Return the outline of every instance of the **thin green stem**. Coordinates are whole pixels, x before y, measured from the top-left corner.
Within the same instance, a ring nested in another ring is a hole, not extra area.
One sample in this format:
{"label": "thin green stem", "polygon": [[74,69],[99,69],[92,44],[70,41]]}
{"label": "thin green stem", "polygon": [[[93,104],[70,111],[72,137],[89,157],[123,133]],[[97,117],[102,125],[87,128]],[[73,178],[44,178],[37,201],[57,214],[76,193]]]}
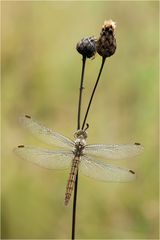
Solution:
{"label": "thin green stem", "polygon": [[106,58],[102,58],[102,61],[98,76],[94,87],[92,92],[88,106],[86,112],[82,126],[82,129],[83,131],[87,118],[91,105],[94,95],[96,89],[101,75],[103,68]]}

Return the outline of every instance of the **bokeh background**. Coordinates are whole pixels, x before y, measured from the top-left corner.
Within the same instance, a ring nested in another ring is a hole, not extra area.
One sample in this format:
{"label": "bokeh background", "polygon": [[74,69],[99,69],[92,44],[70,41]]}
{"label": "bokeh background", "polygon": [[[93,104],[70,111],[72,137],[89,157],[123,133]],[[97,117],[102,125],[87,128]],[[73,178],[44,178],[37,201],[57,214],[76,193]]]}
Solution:
{"label": "bokeh background", "polygon": [[[69,171],[58,171],[42,169],[15,156],[12,151],[14,147],[20,144],[28,144],[46,147],[18,124],[18,117],[23,113],[28,113],[47,126],[71,138],[76,128],[77,116],[77,107],[81,68],[81,57],[75,50],[76,43],[84,36],[99,36],[101,27],[105,19],[112,19],[117,22],[116,36],[117,40],[117,54],[107,59],[88,119],[90,125],[88,143],[129,143],[140,142],[146,147],[143,154],[131,160],[118,161],[113,163],[119,166],[129,167],[137,172],[137,180],[129,183],[101,183],[80,175],[79,179],[78,194],[76,236],[82,239],[158,239],[158,30],[158,1],[115,1],[111,2],[89,1],[69,1],[65,2],[47,1],[2,1],[2,7],[2,113],[2,230],[2,239],[9,239],[49,239],[55,239],[70,238],[71,230],[72,200],[67,208],[63,205],[65,189]],[[82,114],[84,114],[102,59],[97,55],[94,60],[87,60]]]}

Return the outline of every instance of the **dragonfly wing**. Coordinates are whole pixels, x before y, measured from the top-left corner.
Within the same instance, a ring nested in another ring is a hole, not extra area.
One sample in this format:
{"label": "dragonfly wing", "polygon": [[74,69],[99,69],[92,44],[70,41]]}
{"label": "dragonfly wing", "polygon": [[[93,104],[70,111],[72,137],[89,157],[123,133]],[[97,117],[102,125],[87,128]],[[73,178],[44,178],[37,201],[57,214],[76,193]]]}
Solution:
{"label": "dragonfly wing", "polygon": [[131,181],[135,179],[135,173],[131,170],[118,167],[103,163],[97,160],[84,155],[84,156],[81,157],[81,160],[79,168],[82,173],[87,176],[93,178],[97,180],[103,181],[114,182],[126,182]]}
{"label": "dragonfly wing", "polygon": [[36,136],[37,137],[44,142],[48,144],[52,144],[57,146],[64,147],[71,149],[73,149],[74,145],[74,142],[71,140],[63,136],[62,135],[51,130],[42,125],[43,124],[38,123],[29,116],[27,115],[23,115],[25,116],[20,117],[20,121],[22,125],[26,128],[30,130],[30,132]]}
{"label": "dragonfly wing", "polygon": [[87,145],[85,148],[85,153],[88,154],[94,155],[107,158],[110,159],[117,160],[126,158],[133,157],[139,154],[143,151],[143,146],[138,143],[134,143],[136,144],[111,144],[105,145],[101,144],[97,145]]}
{"label": "dragonfly wing", "polygon": [[73,158],[73,153],[70,151],[54,151],[46,149],[39,148],[35,148],[31,146],[27,146],[21,145],[14,149],[14,151],[15,153],[22,158],[38,165],[45,168],[52,169],[65,169],[69,167]]}

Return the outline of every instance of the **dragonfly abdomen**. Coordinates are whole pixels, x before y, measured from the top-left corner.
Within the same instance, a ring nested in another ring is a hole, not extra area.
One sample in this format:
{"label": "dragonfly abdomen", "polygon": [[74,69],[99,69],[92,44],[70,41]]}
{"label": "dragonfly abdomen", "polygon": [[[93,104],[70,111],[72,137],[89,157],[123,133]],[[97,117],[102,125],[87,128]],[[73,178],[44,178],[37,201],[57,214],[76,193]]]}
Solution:
{"label": "dragonfly abdomen", "polygon": [[66,188],[65,197],[65,205],[68,205],[69,201],[71,197],[72,192],[74,187],[74,184],[75,182],[78,169],[79,161],[80,163],[80,158],[76,156],[75,157],[73,160],[70,173]]}

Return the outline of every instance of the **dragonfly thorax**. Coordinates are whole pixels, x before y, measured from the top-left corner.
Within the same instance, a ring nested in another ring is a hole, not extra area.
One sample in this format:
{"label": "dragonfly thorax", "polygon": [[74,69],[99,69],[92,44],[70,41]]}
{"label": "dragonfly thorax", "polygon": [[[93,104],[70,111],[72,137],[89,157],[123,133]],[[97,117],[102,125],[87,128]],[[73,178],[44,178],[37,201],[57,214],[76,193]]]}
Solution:
{"label": "dragonfly thorax", "polygon": [[75,146],[78,146],[84,148],[86,144],[86,140],[83,138],[77,138],[75,141]]}

